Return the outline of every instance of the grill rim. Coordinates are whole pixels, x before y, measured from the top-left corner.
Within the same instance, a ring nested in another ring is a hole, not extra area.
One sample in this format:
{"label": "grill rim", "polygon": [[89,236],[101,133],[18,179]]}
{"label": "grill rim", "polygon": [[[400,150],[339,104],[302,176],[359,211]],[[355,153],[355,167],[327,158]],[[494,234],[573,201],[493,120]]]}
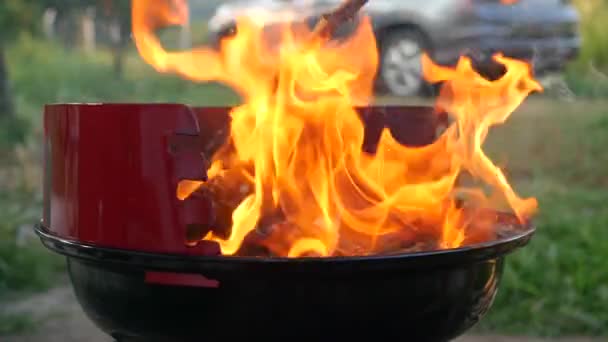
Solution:
{"label": "grill rim", "polygon": [[527,245],[535,234],[537,228],[532,224],[523,225],[521,232],[509,237],[457,248],[421,252],[386,255],[339,257],[290,258],[282,257],[269,258],[263,257],[247,257],[216,255],[208,255],[166,254],[104,247],[59,237],[53,233],[40,222],[33,227],[44,246],[53,251],[62,255],[87,261],[134,267],[149,270],[188,272],[256,272],[287,272],[291,273],[327,271],[332,272],[357,272],[397,270],[426,270],[438,268],[446,268],[499,258]]}

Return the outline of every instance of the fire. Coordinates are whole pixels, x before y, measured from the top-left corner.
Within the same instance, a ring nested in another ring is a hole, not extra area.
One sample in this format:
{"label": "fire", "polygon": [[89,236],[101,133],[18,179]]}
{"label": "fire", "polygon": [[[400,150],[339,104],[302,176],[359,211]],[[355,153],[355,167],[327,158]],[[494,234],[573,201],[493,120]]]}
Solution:
{"label": "fire", "polygon": [[[496,207],[495,198],[502,199],[522,221],[534,214],[537,206],[535,199],[521,199],[512,189],[505,176],[484,153],[482,146],[491,126],[503,123],[531,92],[542,89],[531,76],[529,66],[523,62],[496,55],[495,60],[506,67],[505,76],[490,82],[475,71],[470,60],[463,57],[455,68],[437,66],[426,55],[423,60],[425,78],[431,82],[446,82],[436,105],[451,114],[456,121],[431,145],[416,148],[400,145],[387,129],[383,132],[377,153],[372,156],[361,151],[365,129],[354,107],[372,104],[374,79],[378,64],[378,50],[369,19],[362,20],[354,34],[344,41],[332,42],[313,37],[306,25],[278,24],[269,30],[262,21],[244,17],[238,19],[236,35],[222,41],[220,50],[202,47],[185,52],[167,52],[153,32],[164,26],[183,24],[187,21],[187,3],[179,0],[165,1],[133,0],[133,32],[138,49],[144,60],[161,72],[176,73],[196,81],[218,81],[228,84],[243,96],[245,103],[232,109],[231,137],[215,156],[209,174],[211,182],[235,176],[247,190],[232,213],[232,228],[227,234],[210,233],[204,238],[219,243],[224,256],[236,254],[252,232],[264,228],[264,238],[258,241],[275,255],[288,257],[374,254],[396,241],[414,241],[421,236],[433,236],[439,248],[456,248],[468,242],[474,233],[460,203],[463,197],[476,208]],[[489,197],[479,188],[461,186],[458,180],[462,173],[468,173],[491,187],[494,193]],[[183,200],[205,183],[181,183],[177,196]],[[284,217],[267,229],[261,223],[278,216]]]}

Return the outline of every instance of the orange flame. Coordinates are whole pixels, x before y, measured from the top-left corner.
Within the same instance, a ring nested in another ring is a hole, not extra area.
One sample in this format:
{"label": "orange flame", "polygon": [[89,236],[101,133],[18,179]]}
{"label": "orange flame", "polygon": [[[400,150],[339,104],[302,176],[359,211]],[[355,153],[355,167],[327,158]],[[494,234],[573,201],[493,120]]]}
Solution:
{"label": "orange flame", "polygon": [[[369,19],[363,20],[354,34],[342,42],[309,44],[310,31],[303,25],[282,23],[270,30],[261,22],[246,17],[238,18],[236,36],[223,40],[219,50],[203,47],[185,52],[167,52],[153,32],[167,25],[184,24],[187,20],[187,7],[185,1],[133,0],[133,30],[138,49],[144,60],[161,72],[177,73],[195,81],[220,81],[231,86],[243,95],[245,102],[232,110],[231,135],[226,149],[214,156],[211,178],[236,165],[246,165],[244,180],[253,190],[232,213],[232,230],[226,238],[210,233],[204,239],[216,241],[225,255],[234,255],[261,220],[279,211],[286,217],[285,223],[277,224],[264,244],[275,254],[286,257],[372,254],[383,250],[396,240],[412,240],[421,235],[435,236],[440,248],[455,248],[467,242],[467,223],[457,201],[458,195],[467,194],[480,207],[493,205],[481,190],[458,186],[458,176],[465,171],[482,180],[496,191],[522,220],[533,214],[536,208],[536,199],[521,199],[514,192],[504,175],[483,152],[482,145],[491,126],[505,122],[528,94],[542,88],[531,78],[528,64],[496,55],[495,60],[507,67],[506,75],[495,81],[487,80],[475,72],[469,60],[463,57],[455,68],[436,66],[426,55],[423,60],[425,77],[432,82],[447,81],[437,104],[457,120],[434,144],[416,149],[398,144],[388,129],[383,132],[377,153],[373,156],[361,152],[365,129],[353,106],[371,104],[375,74],[378,64],[377,46]],[[178,188],[178,197],[185,200],[201,183],[187,183]]]}

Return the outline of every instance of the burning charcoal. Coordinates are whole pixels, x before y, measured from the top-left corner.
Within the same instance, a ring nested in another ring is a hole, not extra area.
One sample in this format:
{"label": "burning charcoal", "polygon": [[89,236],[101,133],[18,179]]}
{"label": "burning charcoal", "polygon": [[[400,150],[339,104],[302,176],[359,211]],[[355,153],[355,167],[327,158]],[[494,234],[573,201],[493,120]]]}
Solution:
{"label": "burning charcoal", "polygon": [[332,36],[336,29],[346,22],[353,19],[360,10],[369,0],[346,0],[337,8],[331,12],[324,14],[313,30],[313,37],[320,37],[324,38]]}
{"label": "burning charcoal", "polygon": [[402,254],[431,251],[439,250],[439,243],[437,239],[431,238],[433,239],[429,239],[413,242],[414,243],[405,244],[397,248],[383,251],[381,254],[386,255]]}
{"label": "burning charcoal", "polygon": [[256,230],[257,233],[264,237],[268,237],[282,224],[286,222],[286,218],[284,214],[281,210],[275,210],[272,214],[264,215],[259,221]]}
{"label": "burning charcoal", "polygon": [[260,220],[256,228],[246,236],[239,250],[236,254],[240,256],[270,257],[274,256],[285,255],[288,253],[290,246],[289,242],[293,237],[292,235],[298,231],[294,225],[286,221],[285,217],[279,209],[271,214],[264,215]]}
{"label": "burning charcoal", "polygon": [[206,226],[199,224],[189,224],[186,228],[186,244],[194,246],[206,236],[210,229]]}
{"label": "burning charcoal", "polygon": [[297,225],[292,222],[286,221],[274,223],[271,227],[265,229],[266,236],[257,233],[260,238],[259,242],[265,246],[275,255],[285,256],[288,255],[293,246],[293,242],[303,238],[302,232]]}
{"label": "burning charcoal", "polygon": [[466,232],[466,237],[463,245],[472,245],[497,240],[509,238],[514,236],[521,232],[529,226],[529,222],[521,222],[516,215],[510,213],[498,211],[492,209],[482,208],[477,208],[470,206],[465,206],[464,211],[467,223]]}
{"label": "burning charcoal", "polygon": [[391,234],[379,236],[376,242],[375,250],[381,254],[390,253],[393,251],[398,250],[412,246],[416,243],[415,238],[416,240],[415,232],[409,229],[404,229],[406,230],[396,232]]}
{"label": "burning charcoal", "polygon": [[253,257],[270,258],[274,256],[267,248],[256,243],[250,243],[246,240],[244,240],[243,243],[239,249],[235,254],[235,256],[244,257]]}
{"label": "burning charcoal", "polygon": [[465,205],[461,207],[463,210],[463,222],[465,233],[465,239],[463,242],[464,245],[469,245],[483,243],[495,239],[494,229],[496,222],[496,215],[494,211],[490,211],[482,208],[479,208]]}
{"label": "burning charcoal", "polygon": [[231,168],[212,178],[201,186],[196,192],[196,196],[202,196],[208,199],[212,204],[215,217],[211,225],[215,234],[221,237],[226,238],[230,233],[232,225],[232,214],[234,211],[246,197],[252,193],[253,187],[247,177],[247,168],[244,165]]}
{"label": "burning charcoal", "polygon": [[219,36],[220,36],[224,38],[232,37],[236,36],[237,32],[237,25],[235,22],[231,22],[230,24],[225,26],[221,31],[220,29]]}
{"label": "burning charcoal", "polygon": [[365,248],[361,246],[355,246],[348,249],[347,250],[341,249],[337,249],[332,256],[335,257],[345,257],[360,256],[364,256],[373,254],[369,252],[369,248]]}
{"label": "burning charcoal", "polygon": [[243,241],[239,249],[235,254],[236,256],[247,257],[272,257],[272,253],[263,243],[265,237],[261,236],[255,229],[247,235]]}
{"label": "burning charcoal", "polygon": [[313,251],[307,251],[309,252],[305,252],[297,256],[299,258],[320,258],[324,256],[320,254]]}
{"label": "burning charcoal", "polygon": [[518,227],[514,225],[506,223],[499,223],[498,225],[497,223],[495,230],[496,238],[499,239],[503,239],[511,237],[518,233]]}
{"label": "burning charcoal", "polygon": [[492,54],[476,51],[469,51],[466,55],[470,58],[474,68],[479,74],[488,80],[493,81],[500,79],[507,71],[506,67],[502,64],[497,62],[492,56]]}
{"label": "burning charcoal", "polygon": [[422,224],[413,228],[404,228],[389,234],[386,234],[378,237],[375,247],[374,254],[386,255],[408,253],[438,249],[438,244],[439,238],[432,233],[432,229],[423,228]]}

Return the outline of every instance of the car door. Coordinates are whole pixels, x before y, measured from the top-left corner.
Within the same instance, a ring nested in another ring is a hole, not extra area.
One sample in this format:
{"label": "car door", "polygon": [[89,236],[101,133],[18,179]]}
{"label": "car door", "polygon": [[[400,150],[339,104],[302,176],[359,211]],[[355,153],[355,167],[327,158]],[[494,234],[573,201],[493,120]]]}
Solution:
{"label": "car door", "polygon": [[484,21],[500,25],[511,31],[509,35],[515,39],[520,38],[524,38],[528,39],[533,38],[549,38],[557,35],[568,34],[576,30],[576,25],[578,21],[578,17],[575,9],[570,4],[571,0],[521,0],[511,5],[504,5],[498,0],[473,0],[477,3],[476,10],[477,16]]}

